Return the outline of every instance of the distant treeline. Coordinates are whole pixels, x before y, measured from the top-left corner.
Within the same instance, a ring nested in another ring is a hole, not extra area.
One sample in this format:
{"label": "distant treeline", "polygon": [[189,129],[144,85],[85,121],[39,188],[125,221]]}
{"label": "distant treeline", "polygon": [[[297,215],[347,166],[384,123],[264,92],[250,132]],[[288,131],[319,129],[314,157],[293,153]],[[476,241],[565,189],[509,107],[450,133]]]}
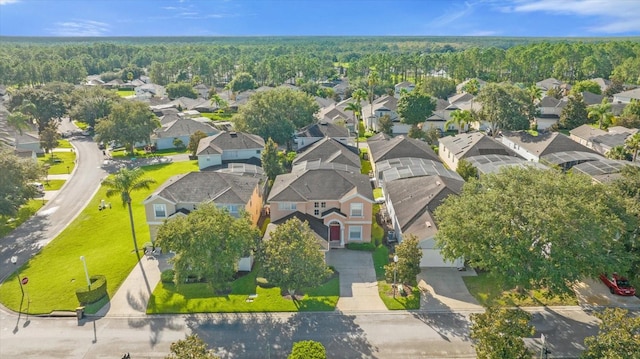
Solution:
{"label": "distant treeline", "polygon": [[302,81],[330,79],[347,75],[353,87],[361,86],[371,71],[377,71],[381,84],[391,84],[406,80],[416,82],[439,71],[458,81],[475,77],[488,81],[504,81],[531,83],[550,77],[570,82],[596,77],[612,78],[625,83],[640,84],[640,38],[613,39],[597,38],[568,39],[480,37],[265,37],[95,38],[30,38],[0,37],[0,84],[21,86],[59,81],[80,84],[87,75],[104,74],[109,78],[120,75],[123,79],[146,71],[153,82],[164,85],[173,82],[188,81],[216,85],[227,83],[239,72],[249,72],[260,85],[278,85],[290,80]]}

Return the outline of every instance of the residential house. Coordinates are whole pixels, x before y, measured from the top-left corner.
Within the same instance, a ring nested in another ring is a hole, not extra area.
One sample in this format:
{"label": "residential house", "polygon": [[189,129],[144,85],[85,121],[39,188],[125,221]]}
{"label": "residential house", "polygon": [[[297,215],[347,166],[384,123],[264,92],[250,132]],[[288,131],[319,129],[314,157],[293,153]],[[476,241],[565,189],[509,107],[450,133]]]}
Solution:
{"label": "residential house", "polygon": [[567,100],[563,98],[560,100],[550,96],[544,96],[537,104],[539,114],[535,118],[538,130],[545,130],[558,123],[562,110],[567,104]]}
{"label": "residential house", "polygon": [[357,147],[350,146],[341,141],[331,138],[326,137],[306,147],[303,151],[299,152],[293,161],[293,165],[307,161],[308,162],[320,161],[328,163],[334,163],[348,165],[356,168],[360,168],[360,159]]}
{"label": "residential house", "polygon": [[637,132],[638,132],[638,129],[630,129],[619,126],[611,127],[608,131],[594,128],[588,125],[582,125],[570,131],[570,138],[584,146],[589,148],[605,156],[613,147],[624,146],[627,138]]}
{"label": "residential house", "polygon": [[103,86],[110,89],[116,89],[116,90],[120,88],[124,85],[124,81],[119,78],[117,78],[107,82],[103,82],[102,85]]}
{"label": "residential house", "polygon": [[454,267],[461,268],[465,266],[462,258],[451,262],[444,259],[435,244],[435,236],[437,232],[437,225],[433,213],[438,206],[449,196],[461,193],[464,180],[445,176],[422,176],[395,180],[384,184],[387,198],[387,211],[396,234],[400,243],[408,235],[413,235],[418,238],[419,246],[422,250],[421,267]]}
{"label": "residential house", "polygon": [[140,98],[145,99],[143,98],[160,97],[166,97],[166,91],[164,87],[160,85],[154,84],[145,84],[134,88],[136,98]]}
{"label": "residential house", "polygon": [[439,149],[438,154],[441,160],[452,170],[456,170],[460,159],[476,156],[493,154],[497,155],[514,156],[515,154],[509,151],[507,147],[499,142],[481,132],[473,132],[471,133],[462,133],[455,136],[448,136],[444,137],[439,140]]}
{"label": "residential house", "polygon": [[640,163],[634,163],[627,161],[602,158],[597,160],[589,161],[578,164],[572,167],[571,171],[574,173],[581,173],[590,176],[595,183],[608,183],[622,177],[620,173],[623,167],[630,165],[635,166],[640,166]]}
{"label": "residential house", "polygon": [[331,123],[337,125],[344,124],[349,131],[354,133],[358,131],[356,127],[357,122],[355,116],[352,112],[346,111],[343,106],[339,107],[337,103],[326,107],[321,108],[315,115],[319,122]]}
{"label": "residential house", "polygon": [[467,93],[461,93],[448,97],[447,101],[451,104],[453,105],[459,103],[463,103],[472,101],[472,100],[476,97],[471,94]]}
{"label": "residential house", "polygon": [[191,135],[198,131],[204,132],[207,136],[211,136],[219,132],[218,130],[214,129],[211,125],[187,118],[183,119],[177,119],[171,122],[164,124],[159,128],[155,129],[153,135],[151,136],[151,140],[155,145],[158,150],[175,148],[174,142],[177,138],[186,146],[189,144]]}
{"label": "residential house", "polygon": [[602,78],[598,77],[600,78],[593,78],[589,80],[592,81],[596,83],[600,86],[601,92],[601,93],[605,93],[610,86],[611,85],[611,81],[607,79]]}
{"label": "residential house", "polygon": [[435,128],[439,130],[443,133],[450,129],[457,129],[455,125],[450,125],[449,128],[445,128],[446,123],[451,120],[451,116],[452,112],[459,109],[456,105],[452,105],[446,100],[440,99],[436,99],[436,107],[431,116],[427,118],[425,122],[422,125],[422,129],[426,131],[431,128]]}
{"label": "residential house", "polygon": [[329,241],[329,229],[324,223],[322,219],[316,217],[305,213],[298,212],[294,212],[286,216],[275,221],[271,221],[267,226],[262,240],[265,241],[271,240],[271,234],[276,230],[278,226],[286,222],[291,219],[295,218],[308,224],[315,238],[318,248],[326,258],[326,253],[330,250]]}
{"label": "residential house", "polygon": [[529,161],[539,162],[543,162],[560,167],[567,170],[576,164],[591,160],[603,158],[593,150],[574,141],[564,134],[557,132],[540,133],[536,136],[525,131],[511,132],[503,131],[501,139],[503,144],[523,158]]}
{"label": "residential house", "polygon": [[[465,92],[464,90],[465,86],[473,79],[468,79],[457,85],[456,86],[456,91],[457,93],[461,93]],[[483,80],[476,78],[475,79],[478,83],[478,89],[476,90],[479,90],[487,84],[487,82]]]}
{"label": "residential house", "polygon": [[560,88],[563,84],[562,82],[554,78],[548,78],[541,81],[537,82],[536,83],[536,87],[540,88],[541,90],[545,92],[551,89],[560,89]]}
{"label": "residential house", "polygon": [[367,142],[369,149],[368,157],[372,165],[373,173],[376,173],[376,167],[378,162],[398,158],[409,157],[420,158],[437,161],[440,161],[439,157],[427,143],[423,141],[415,139],[402,135],[391,138],[384,134],[380,133],[369,138]]}
{"label": "residential house", "polygon": [[631,103],[632,100],[640,101],[640,88],[635,88],[637,89],[634,89],[615,94],[613,96],[613,102],[616,103]]}
{"label": "residential house", "polygon": [[364,119],[365,127],[374,131],[379,132],[380,130],[379,121],[383,116],[388,115],[393,123],[393,135],[402,134],[407,134],[412,126],[400,122],[400,118],[397,113],[397,107],[398,99],[392,96],[385,95],[373,101],[373,103],[365,105],[362,109],[362,115]]}
{"label": "residential house", "polygon": [[597,105],[601,104],[603,99],[606,96],[592,93],[587,91],[580,92],[581,96],[582,94],[583,100],[587,106]]}
{"label": "residential house", "polygon": [[465,158],[469,163],[477,169],[479,176],[499,172],[506,167],[531,167],[543,170],[550,169],[545,165],[538,162],[527,161],[519,157],[511,155],[491,154],[486,155],[477,155]]}
{"label": "residential house", "polygon": [[376,165],[376,177],[377,185],[382,188],[383,195],[385,192],[385,184],[389,182],[401,179],[425,176],[441,176],[461,180],[463,179],[459,174],[446,168],[443,163],[436,161],[412,157],[404,157],[402,158],[396,158],[379,162]]}
{"label": "residential house", "polygon": [[291,173],[278,175],[275,179],[267,201],[270,205],[271,222],[276,222],[297,212],[316,218],[325,226],[315,230],[322,236],[327,235],[331,248],[341,248],[350,243],[366,243],[371,241],[372,214],[373,198],[368,176],[361,174],[358,168],[334,163],[312,162],[303,162],[294,166]]}
{"label": "residential house", "polygon": [[327,107],[333,105],[337,104],[336,103],[332,98],[325,98],[317,96],[315,96],[314,99],[317,104],[318,104],[319,108],[322,108]]}
{"label": "residential house", "polygon": [[404,89],[407,93],[412,92],[415,88],[415,84],[412,83],[407,81],[404,81],[394,85],[394,96],[399,99],[402,93]]}
{"label": "residential house", "polygon": [[209,97],[209,87],[206,85],[202,83],[198,84],[193,87],[196,92],[197,92],[199,97],[204,99],[208,99]]}
{"label": "residential house", "polygon": [[[166,221],[181,216],[186,216],[198,206],[203,203],[215,203],[216,206],[224,208],[232,215],[238,217],[243,212],[248,213],[253,223],[257,224],[262,211],[265,180],[264,176],[258,176],[224,173],[213,171],[193,172],[172,177],[164,183],[155,191],[143,201],[151,238],[151,242],[155,240],[159,228]],[[240,260],[238,271],[251,271],[252,261],[252,256],[246,256]]]}
{"label": "residential house", "polygon": [[189,110],[194,110],[199,112],[197,113],[208,112],[212,112],[217,110],[217,106],[212,104],[210,100],[203,98],[198,98],[194,99],[186,97],[180,97],[170,102],[172,104],[177,108],[182,111]]}
{"label": "residential house", "polygon": [[264,140],[259,136],[251,134],[239,132],[229,132],[223,131],[200,140],[196,154],[198,158],[199,169],[203,169],[209,167],[222,165],[223,163],[236,162],[251,162],[260,163],[261,153],[264,148],[265,144]]}
{"label": "residential house", "polygon": [[38,155],[45,154],[44,150],[41,146],[40,139],[37,134],[24,132],[21,134],[15,132],[14,143],[15,149],[20,150],[26,150],[35,152]]}
{"label": "residential house", "polygon": [[349,129],[345,126],[332,123],[321,120],[321,121],[311,124],[300,129],[294,136],[294,141],[297,145],[297,149],[300,150],[324,138],[331,138],[343,143],[346,145],[350,145],[355,142],[355,138],[351,136]]}

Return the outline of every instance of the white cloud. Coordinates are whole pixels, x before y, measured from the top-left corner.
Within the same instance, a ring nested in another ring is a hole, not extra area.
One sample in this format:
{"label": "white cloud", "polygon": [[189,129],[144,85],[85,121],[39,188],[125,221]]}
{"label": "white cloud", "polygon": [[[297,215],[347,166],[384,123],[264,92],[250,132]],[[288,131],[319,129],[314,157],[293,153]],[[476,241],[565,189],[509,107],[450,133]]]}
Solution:
{"label": "white cloud", "polygon": [[508,5],[500,7],[502,10],[508,12],[520,12],[524,13],[535,12],[544,12],[554,14],[571,15],[575,15],[587,17],[594,17],[598,19],[589,21],[585,19],[585,28],[592,32],[609,33],[635,32],[640,30],[640,1],[634,0],[619,0],[614,2],[610,0],[565,0],[561,1],[555,0],[514,0]]}
{"label": "white cloud", "polygon": [[55,22],[55,28],[49,30],[51,34],[56,36],[83,37],[88,37],[101,36],[105,35],[109,32],[110,28],[109,24],[102,22],[87,20],[71,20],[73,21],[61,22]]}
{"label": "white cloud", "polygon": [[455,22],[460,19],[465,17],[473,13],[476,3],[465,2],[461,9],[459,5],[457,10],[455,9],[435,18],[434,20],[429,23],[430,26],[435,27],[441,27],[449,25]]}
{"label": "white cloud", "polygon": [[21,0],[0,0],[0,5],[6,5],[19,2]]}

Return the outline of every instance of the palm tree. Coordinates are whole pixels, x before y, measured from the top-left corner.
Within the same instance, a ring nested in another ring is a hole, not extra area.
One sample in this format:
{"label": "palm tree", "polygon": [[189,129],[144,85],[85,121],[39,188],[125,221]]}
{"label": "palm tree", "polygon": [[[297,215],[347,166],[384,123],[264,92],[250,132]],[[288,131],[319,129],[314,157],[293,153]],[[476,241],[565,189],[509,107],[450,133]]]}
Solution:
{"label": "palm tree", "polygon": [[638,153],[640,149],[640,132],[638,132],[633,135],[628,137],[625,142],[625,146],[627,150],[633,153],[632,162],[635,162],[637,158]]}
{"label": "palm tree", "polygon": [[358,103],[361,104],[361,102],[367,98],[367,92],[364,90],[359,88],[359,89],[354,90],[351,97]]}
{"label": "palm tree", "polygon": [[223,110],[228,106],[227,102],[223,99],[216,93],[217,94],[212,94],[210,97],[211,102],[212,106],[214,103],[218,108],[218,110]]}
{"label": "palm tree", "polygon": [[600,105],[596,105],[590,108],[588,114],[588,119],[598,119],[599,129],[603,129],[603,124],[607,123],[613,116],[610,111],[611,107],[611,103],[608,103],[608,98],[604,97]]}
{"label": "palm tree", "polygon": [[143,178],[144,171],[139,168],[137,168],[130,170],[126,169],[122,169],[112,177],[105,179],[102,183],[107,189],[106,196],[109,197],[120,195],[123,206],[127,206],[129,214],[134,246],[134,252],[138,250],[131,204],[131,192],[134,191],[144,189],[149,189],[151,184],[155,183],[155,180],[148,178]]}
{"label": "palm tree", "polygon": [[16,132],[22,135],[24,130],[30,129],[29,121],[30,123],[30,117],[26,115],[20,111],[17,111],[12,113],[7,117],[7,121],[8,125],[16,130]]}
{"label": "palm tree", "polygon": [[617,146],[612,148],[606,153],[606,157],[610,159],[621,160],[626,160],[628,154],[624,146]]}
{"label": "palm tree", "polygon": [[457,109],[451,113],[451,119],[445,123],[445,131],[452,125],[457,125],[459,129],[459,134],[464,130],[465,126],[473,122],[473,117],[471,111],[467,110],[461,110]]}
{"label": "palm tree", "polygon": [[[371,71],[368,76],[367,78],[367,82],[369,87],[369,104],[371,105],[373,101],[374,97],[374,90],[375,86],[379,83],[380,79],[379,74],[375,71]],[[373,116],[373,107],[371,107],[371,114],[369,115]]]}
{"label": "palm tree", "polygon": [[353,112],[354,115],[357,121],[359,121],[359,117],[362,109],[361,106],[362,105],[358,102],[350,102],[345,106],[345,110]]}
{"label": "palm tree", "polygon": [[534,103],[542,98],[542,90],[534,84],[530,86],[525,90],[530,99],[532,103]]}

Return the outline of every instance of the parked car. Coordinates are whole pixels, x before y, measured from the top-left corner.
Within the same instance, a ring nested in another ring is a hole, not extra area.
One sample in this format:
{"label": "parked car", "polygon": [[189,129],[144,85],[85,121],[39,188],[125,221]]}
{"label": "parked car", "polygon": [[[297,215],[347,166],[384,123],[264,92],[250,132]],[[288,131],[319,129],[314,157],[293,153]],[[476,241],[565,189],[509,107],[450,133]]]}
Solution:
{"label": "parked car", "polygon": [[623,296],[632,296],[636,293],[635,289],[631,286],[626,278],[621,276],[616,273],[609,275],[604,273],[599,276],[601,280],[609,289],[611,293]]}

